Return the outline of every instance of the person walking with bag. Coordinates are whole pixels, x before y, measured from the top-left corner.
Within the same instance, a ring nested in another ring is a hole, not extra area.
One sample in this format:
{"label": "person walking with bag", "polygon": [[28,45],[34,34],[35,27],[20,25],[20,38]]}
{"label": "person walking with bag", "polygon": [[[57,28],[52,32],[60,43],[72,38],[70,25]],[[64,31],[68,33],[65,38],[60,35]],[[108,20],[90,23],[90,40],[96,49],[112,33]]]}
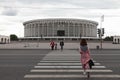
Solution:
{"label": "person walking with bag", "polygon": [[[80,49],[81,59],[82,67],[84,70],[83,74],[85,75],[86,74],[86,70],[90,69],[89,62],[91,58],[90,55],[90,51],[87,45],[87,41],[84,39],[82,39],[80,43]],[[90,72],[87,72],[87,76],[89,79],[90,75]]]}

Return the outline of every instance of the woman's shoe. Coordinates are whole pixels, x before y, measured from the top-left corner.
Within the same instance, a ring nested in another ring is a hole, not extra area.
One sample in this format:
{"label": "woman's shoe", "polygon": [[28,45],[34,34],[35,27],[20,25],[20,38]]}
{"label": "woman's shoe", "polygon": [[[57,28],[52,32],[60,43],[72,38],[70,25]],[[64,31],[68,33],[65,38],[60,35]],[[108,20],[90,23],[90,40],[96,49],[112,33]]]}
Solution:
{"label": "woman's shoe", "polygon": [[86,71],[85,72],[84,70],[83,75],[86,75]]}
{"label": "woman's shoe", "polygon": [[90,78],[90,72],[87,72],[87,78]]}

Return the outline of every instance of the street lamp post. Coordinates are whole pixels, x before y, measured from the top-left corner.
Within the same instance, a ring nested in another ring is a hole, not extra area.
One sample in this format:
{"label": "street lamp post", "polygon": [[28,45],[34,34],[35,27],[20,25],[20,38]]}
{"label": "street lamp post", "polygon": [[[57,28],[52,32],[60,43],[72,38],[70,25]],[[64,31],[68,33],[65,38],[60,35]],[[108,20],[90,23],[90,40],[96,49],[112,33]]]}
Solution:
{"label": "street lamp post", "polygon": [[[38,40],[37,46],[36,47],[39,47],[39,35],[37,34],[36,37],[38,37],[36,38]],[[37,38],[38,38],[38,39]]]}
{"label": "street lamp post", "polygon": [[80,34],[80,41],[82,36],[80,32]]}
{"label": "street lamp post", "polygon": [[41,41],[43,37],[41,33]]}
{"label": "street lamp post", "polygon": [[102,36],[103,35],[102,31],[103,33],[102,28],[102,23],[104,20],[104,15],[101,16],[101,20],[100,31],[100,45],[102,50]]}

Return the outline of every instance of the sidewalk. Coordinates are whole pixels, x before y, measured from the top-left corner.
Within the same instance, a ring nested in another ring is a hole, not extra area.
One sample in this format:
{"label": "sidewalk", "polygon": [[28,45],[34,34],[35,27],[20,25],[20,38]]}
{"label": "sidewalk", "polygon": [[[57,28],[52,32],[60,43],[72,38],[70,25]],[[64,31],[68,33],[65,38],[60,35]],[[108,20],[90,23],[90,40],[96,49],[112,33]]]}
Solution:
{"label": "sidewalk", "polygon": [[[26,42],[28,43],[23,42],[19,43],[21,42],[17,43],[13,43],[7,44],[0,44],[0,49],[50,49],[50,47],[49,43],[40,43],[36,42],[35,44],[35,42],[33,43]],[[120,49],[120,44],[105,43],[104,43],[103,44],[103,49]],[[78,49],[79,47],[79,43],[75,42],[77,43],[65,43],[64,48],[65,49]],[[99,46],[100,48],[100,43],[95,43],[92,42],[88,43],[89,48],[92,49],[96,49],[96,46]],[[57,49],[60,49],[59,42],[57,47],[59,48]]]}

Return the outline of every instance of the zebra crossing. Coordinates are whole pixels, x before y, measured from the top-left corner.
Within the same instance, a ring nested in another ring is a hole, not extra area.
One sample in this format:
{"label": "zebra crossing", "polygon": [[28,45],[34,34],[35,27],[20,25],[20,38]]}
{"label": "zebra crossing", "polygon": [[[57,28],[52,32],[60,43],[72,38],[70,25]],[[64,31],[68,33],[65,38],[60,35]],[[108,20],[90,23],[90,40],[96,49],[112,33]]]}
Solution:
{"label": "zebra crossing", "polygon": [[[44,78],[69,78],[67,79],[72,78],[84,78],[87,76],[83,75],[83,71],[82,66],[80,62],[80,55],[78,51],[76,50],[65,50],[61,51],[59,50],[55,50],[57,51],[53,51],[48,54],[38,63],[34,67],[31,71],[30,69],[30,74],[27,74],[23,77],[26,79],[34,79],[39,78],[37,79]],[[111,70],[106,68],[106,66],[104,66],[94,60],[93,60],[95,64],[95,66],[93,66],[93,69],[89,70],[86,71],[91,73],[91,76],[89,77],[94,78],[120,78],[120,75],[115,74],[111,74],[114,72]]]}

